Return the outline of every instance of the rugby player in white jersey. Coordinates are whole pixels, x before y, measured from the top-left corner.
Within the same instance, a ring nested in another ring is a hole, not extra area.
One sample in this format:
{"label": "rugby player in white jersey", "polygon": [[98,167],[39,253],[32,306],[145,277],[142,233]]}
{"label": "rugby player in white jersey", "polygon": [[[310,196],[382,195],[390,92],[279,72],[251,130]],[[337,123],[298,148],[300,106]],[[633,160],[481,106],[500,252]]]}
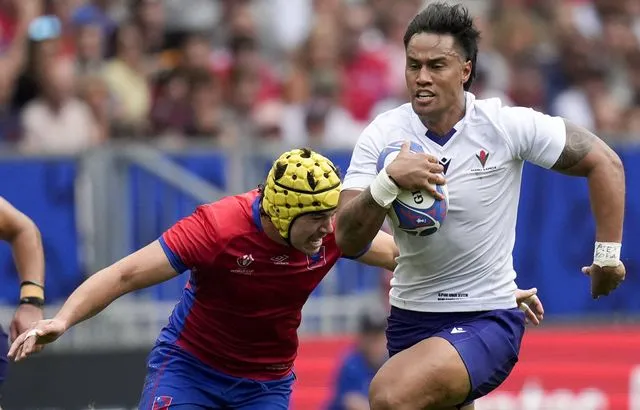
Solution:
{"label": "rugby player in white jersey", "polygon": [[[412,236],[397,229],[393,232],[400,251],[390,290],[391,311],[387,332],[390,358],[371,382],[369,397],[371,410],[471,409],[474,400],[492,391],[504,381],[517,361],[524,328],[524,314],[517,309],[514,295],[516,274],[512,260],[523,161],[566,174],[587,178],[596,229],[594,261],[582,271],[591,278],[591,293],[594,299],[612,292],[625,277],[625,268],[620,261],[625,191],[624,171],[619,157],[595,135],[558,117],[551,117],[527,108],[502,106],[498,99],[478,100],[468,91],[474,78],[479,35],[468,13],[463,7],[434,3],[411,20],[404,37],[406,53],[406,80],[411,102],[379,115],[363,132],[358,141],[343,186],[337,221],[337,241],[345,254],[356,254],[374,238],[400,189],[427,190],[438,196],[432,184],[448,183],[449,209],[446,221],[435,234],[425,237]],[[388,143],[408,139],[424,147],[426,154],[408,152],[408,143],[388,168],[376,173],[377,156]]]}

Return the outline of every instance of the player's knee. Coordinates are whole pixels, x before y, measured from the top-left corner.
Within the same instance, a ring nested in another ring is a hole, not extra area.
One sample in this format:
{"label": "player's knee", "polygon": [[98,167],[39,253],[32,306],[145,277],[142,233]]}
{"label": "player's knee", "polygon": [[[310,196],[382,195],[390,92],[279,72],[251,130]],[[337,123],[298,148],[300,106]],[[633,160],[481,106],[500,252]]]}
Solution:
{"label": "player's knee", "polygon": [[399,409],[408,410],[403,406],[402,399],[388,389],[381,389],[377,390],[370,390],[369,401],[371,410],[388,410]]}
{"label": "player's knee", "polygon": [[387,389],[370,394],[369,402],[371,410],[436,410],[435,403],[428,397],[422,397],[419,405],[414,402],[409,401],[407,397]]}
{"label": "player's knee", "polygon": [[413,398],[409,391],[394,383],[372,382],[370,387],[369,394],[370,410],[429,410],[436,402],[432,396],[428,394],[423,394],[417,401]]}
{"label": "player's knee", "polygon": [[444,410],[443,406],[459,400],[453,398],[458,395],[454,394],[448,387],[436,378],[427,386],[412,386],[411,382],[406,380],[401,380],[397,377],[393,379],[374,378],[370,386],[369,392],[370,410]]}
{"label": "player's knee", "polygon": [[393,389],[389,388],[391,384],[383,378],[381,372],[374,377],[369,387],[369,402],[371,410],[387,410],[395,408],[394,406],[398,404],[395,396],[394,398]]}

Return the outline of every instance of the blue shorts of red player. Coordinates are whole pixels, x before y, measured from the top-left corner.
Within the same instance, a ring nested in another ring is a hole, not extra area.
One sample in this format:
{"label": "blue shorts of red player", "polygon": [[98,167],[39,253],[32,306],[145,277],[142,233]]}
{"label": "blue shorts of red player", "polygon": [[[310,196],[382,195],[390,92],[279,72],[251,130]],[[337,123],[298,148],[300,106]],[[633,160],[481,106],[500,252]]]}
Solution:
{"label": "blue shorts of red player", "polygon": [[292,387],[296,377],[293,373],[279,380],[265,382],[230,376],[206,366],[190,354],[176,346],[168,344],[159,344],[154,347],[148,358],[148,370],[138,410],[201,410],[208,409],[263,410],[288,410]]}
{"label": "blue shorts of red player", "polygon": [[471,382],[471,390],[469,396],[459,407],[466,405],[496,389],[508,376],[517,362],[525,326],[525,314],[517,308],[513,309],[478,312],[448,313],[431,313],[411,311],[392,307],[388,321],[387,336],[389,355],[392,356],[414,345],[422,340],[432,337],[440,337],[446,339],[456,348],[467,368]]}
{"label": "blue shorts of red player", "polygon": [[8,361],[7,354],[9,349],[8,342],[8,335],[4,332],[2,327],[0,325],[0,398],[2,395],[2,386],[6,377],[6,374],[8,365]]}

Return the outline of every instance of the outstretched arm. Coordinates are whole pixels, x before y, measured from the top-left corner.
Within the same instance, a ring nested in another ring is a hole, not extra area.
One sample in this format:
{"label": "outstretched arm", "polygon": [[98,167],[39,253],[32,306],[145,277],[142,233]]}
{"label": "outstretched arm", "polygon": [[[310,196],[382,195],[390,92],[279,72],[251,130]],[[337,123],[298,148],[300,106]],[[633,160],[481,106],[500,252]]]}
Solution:
{"label": "outstretched arm", "polygon": [[116,299],[124,294],[168,280],[178,274],[167,257],[158,240],[91,276],[73,292],[53,319],[38,321],[30,331],[23,333],[15,340],[10,349],[9,356],[17,361],[41,349],[45,344],[53,342],[68,329],[76,324],[88,319],[100,312]]}
{"label": "outstretched arm", "polygon": [[91,276],[73,292],[53,319],[39,321],[28,331],[21,334],[13,343],[9,352],[10,357],[18,360],[38,351],[61,336],[67,329],[97,314],[122,295],[163,282],[189,269],[193,269],[214,259],[219,249],[217,229],[214,215],[224,207],[219,202],[198,207],[193,214],[182,219],[172,226],[157,240]]}
{"label": "outstretched arm", "polygon": [[617,154],[601,140],[593,134],[585,129],[565,120],[566,128],[566,140],[564,149],[552,169],[568,175],[586,177],[588,181],[591,206],[594,215],[596,226],[596,241],[594,255],[594,263],[589,267],[583,268],[583,272],[592,277],[592,296],[596,298],[602,295],[607,295],[621,283],[625,276],[625,269],[619,259],[620,255],[623,227],[625,195],[625,178],[623,165]]}
{"label": "outstretched arm", "polygon": [[104,309],[115,300],[125,294],[169,280],[178,274],[171,264],[158,240],[152,243],[91,276],[73,292],[54,318],[64,323],[66,329],[92,317]]}

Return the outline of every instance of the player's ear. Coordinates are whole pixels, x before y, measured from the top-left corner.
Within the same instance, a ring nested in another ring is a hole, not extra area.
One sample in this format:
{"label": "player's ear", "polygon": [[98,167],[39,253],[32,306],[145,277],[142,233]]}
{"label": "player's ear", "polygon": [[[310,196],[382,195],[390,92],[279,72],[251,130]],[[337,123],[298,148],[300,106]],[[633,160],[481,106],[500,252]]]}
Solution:
{"label": "player's ear", "polygon": [[466,84],[469,79],[471,75],[472,69],[472,61],[468,60],[462,64],[462,73],[461,80],[462,84]]}

